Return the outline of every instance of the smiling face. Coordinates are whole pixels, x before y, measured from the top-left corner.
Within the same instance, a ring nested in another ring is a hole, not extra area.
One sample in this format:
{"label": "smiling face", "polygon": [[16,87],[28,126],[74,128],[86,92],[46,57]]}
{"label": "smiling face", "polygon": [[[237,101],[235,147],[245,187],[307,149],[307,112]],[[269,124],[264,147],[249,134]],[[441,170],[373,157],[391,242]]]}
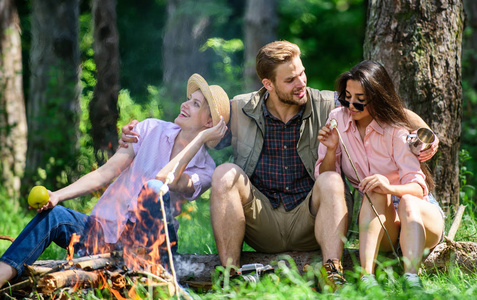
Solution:
{"label": "smiling face", "polygon": [[262,81],[264,85],[270,93],[270,97],[277,98],[281,103],[291,105],[304,105],[307,101],[306,87],[307,79],[305,69],[299,56],[296,56],[291,59],[277,66],[275,70],[275,76],[274,80],[266,78]]}
{"label": "smiling face", "polygon": [[362,124],[363,126],[367,126],[373,119],[368,110],[368,106],[365,106],[363,111],[359,111],[354,107],[353,103],[359,103],[364,104],[368,103],[364,90],[360,82],[355,80],[349,79],[346,84],[345,96],[344,99],[350,102],[349,108],[348,108],[351,114],[353,119],[358,123]]}
{"label": "smiling face", "polygon": [[179,114],[175,119],[174,123],[178,125],[183,129],[190,129],[200,131],[212,126],[212,120],[208,103],[201,91],[197,90],[190,95],[189,99],[185,102],[181,104],[181,110]]}

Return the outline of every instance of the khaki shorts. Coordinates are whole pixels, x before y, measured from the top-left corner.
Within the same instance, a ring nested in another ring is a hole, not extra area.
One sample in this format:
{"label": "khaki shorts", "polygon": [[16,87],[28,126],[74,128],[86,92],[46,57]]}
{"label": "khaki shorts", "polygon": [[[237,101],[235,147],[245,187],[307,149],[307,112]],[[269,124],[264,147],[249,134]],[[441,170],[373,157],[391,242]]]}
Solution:
{"label": "khaki shorts", "polygon": [[286,211],[282,205],[274,209],[265,195],[252,186],[252,191],[253,197],[252,201],[243,206],[246,220],[245,242],[258,252],[273,253],[292,251],[310,251],[320,249],[314,234],[315,215],[314,217],[309,210],[312,192],[307,195],[306,199],[291,211]]}

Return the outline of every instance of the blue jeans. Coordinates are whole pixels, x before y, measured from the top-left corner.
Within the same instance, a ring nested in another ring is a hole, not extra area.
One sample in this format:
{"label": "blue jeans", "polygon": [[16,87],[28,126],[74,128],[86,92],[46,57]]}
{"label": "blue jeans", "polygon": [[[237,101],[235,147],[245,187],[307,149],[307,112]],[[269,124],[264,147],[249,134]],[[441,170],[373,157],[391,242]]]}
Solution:
{"label": "blue jeans", "polygon": [[[101,245],[99,252],[107,251],[111,245],[104,244],[102,228],[94,218],[59,205],[50,210],[39,213],[33,218],[2,256],[0,260],[17,269],[17,279],[24,271],[24,264],[32,265],[53,241],[59,246],[66,249],[70,242],[71,236],[75,233],[82,236],[80,242],[75,245],[75,252],[80,256],[98,253],[97,246]],[[144,187],[138,199],[138,215],[141,221],[136,224],[129,222],[119,241],[118,245],[123,246],[137,244],[147,240],[143,245],[148,250],[152,250],[152,246],[159,236],[164,233],[164,226],[162,226],[162,211],[158,202],[156,194],[148,192]],[[168,222],[168,230],[174,254],[177,250],[177,237],[172,222]],[[167,219],[171,221],[170,201],[169,192],[163,198]],[[167,261],[167,247],[164,241],[159,247],[159,251],[164,254],[163,258]]]}
{"label": "blue jeans", "polygon": [[69,244],[70,240],[73,233],[82,234],[85,225],[88,218],[86,214],[80,213],[62,206],[55,206],[52,210],[44,211],[36,215],[28,224],[3,255],[0,259],[17,270],[17,277],[23,273],[25,264],[32,265],[49,245],[54,241],[59,247],[66,248]]}

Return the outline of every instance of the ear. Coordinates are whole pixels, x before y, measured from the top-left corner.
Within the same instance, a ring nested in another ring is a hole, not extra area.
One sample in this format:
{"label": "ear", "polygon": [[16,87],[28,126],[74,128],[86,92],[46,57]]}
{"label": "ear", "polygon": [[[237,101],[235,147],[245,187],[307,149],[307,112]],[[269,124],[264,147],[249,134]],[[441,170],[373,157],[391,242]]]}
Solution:
{"label": "ear", "polygon": [[213,120],[211,116],[208,118],[207,124],[206,122],[205,127],[209,128],[213,127]]}
{"label": "ear", "polygon": [[274,89],[274,87],[272,81],[266,78],[265,77],[262,81],[263,86],[270,92],[270,91]]}

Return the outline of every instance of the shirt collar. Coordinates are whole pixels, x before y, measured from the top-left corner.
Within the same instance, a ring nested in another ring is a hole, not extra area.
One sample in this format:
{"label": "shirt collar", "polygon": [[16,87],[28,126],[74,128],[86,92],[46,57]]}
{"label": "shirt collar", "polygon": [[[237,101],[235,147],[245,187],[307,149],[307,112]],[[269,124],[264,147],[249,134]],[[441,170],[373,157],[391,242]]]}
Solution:
{"label": "shirt collar", "polygon": [[[266,117],[268,117],[274,120],[282,122],[280,120],[271,114],[266,106],[266,102],[269,96],[268,90],[264,95],[262,104],[263,114]],[[298,113],[289,120],[287,124],[289,124],[295,120],[298,119],[302,119],[305,109],[305,105],[303,105]]]}
{"label": "shirt collar", "polygon": [[[345,126],[344,131],[353,130],[353,132],[357,131],[358,130],[356,124],[353,119],[352,120],[351,114],[347,108],[340,108],[347,111],[347,121]],[[376,132],[382,135],[384,134],[384,130],[382,126],[377,122],[373,119],[371,123],[367,126]]]}
{"label": "shirt collar", "polygon": [[[174,144],[175,140],[181,129],[180,126],[174,123],[170,123],[172,124],[170,127],[166,129],[164,133],[166,137],[167,141],[171,147],[171,151]],[[205,167],[206,163],[206,155],[202,152],[206,151],[204,145],[203,145],[196,154],[191,160],[188,165],[191,164],[201,168]]]}

